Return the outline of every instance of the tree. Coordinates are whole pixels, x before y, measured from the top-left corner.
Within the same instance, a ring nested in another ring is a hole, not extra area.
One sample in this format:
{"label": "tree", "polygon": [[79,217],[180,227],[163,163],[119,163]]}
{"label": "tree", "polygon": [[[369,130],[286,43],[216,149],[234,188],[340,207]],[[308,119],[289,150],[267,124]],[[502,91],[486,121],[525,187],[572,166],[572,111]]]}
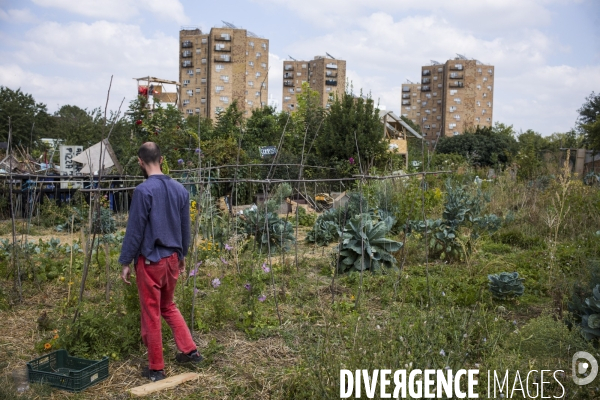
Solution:
{"label": "tree", "polygon": [[581,127],[584,132],[587,144],[590,149],[600,151],[600,115],[598,115],[595,121],[585,124],[584,123]]}
{"label": "tree", "polygon": [[59,110],[54,113],[54,124],[48,136],[52,138],[64,140],[65,144],[76,145],[80,145],[86,148],[100,141],[102,136],[103,116],[99,108],[88,112],[86,109],[82,109],[76,106],[68,105],[64,105]]}
{"label": "tree", "polygon": [[481,166],[493,166],[497,164],[505,164],[509,163],[517,152],[517,142],[514,137],[504,134],[495,133],[491,127],[478,127],[473,131],[467,131],[462,135],[441,137],[437,144],[437,152],[444,154],[458,154],[463,156],[474,165]]}
{"label": "tree", "polygon": [[340,98],[336,98],[329,111],[323,123],[322,131],[316,139],[316,149],[323,165],[330,164],[348,163],[351,158],[360,166],[365,173],[379,161],[385,161],[385,156],[388,148],[388,144],[383,135],[383,126],[379,116],[379,111],[376,107],[372,98],[356,97],[345,91]]}
{"label": "tree", "polygon": [[281,134],[281,129],[279,123],[277,114],[274,108],[269,106],[265,106],[254,110],[251,116],[246,122],[245,132],[242,139],[241,145],[248,155],[256,159],[260,158],[259,147],[262,146],[277,145],[276,141],[278,140]]}
{"label": "tree", "polygon": [[498,135],[503,135],[511,137],[514,137],[516,134],[513,128],[513,125],[507,125],[503,123],[497,122],[495,122],[493,127],[492,130],[493,134]]}
{"label": "tree", "polygon": [[237,141],[241,133],[244,121],[243,118],[243,113],[238,108],[237,101],[234,100],[231,105],[224,110],[217,114],[217,120],[214,126],[214,129],[212,133],[212,138],[223,138],[232,137]]}
{"label": "tree", "polygon": [[46,104],[40,103],[36,103],[32,95],[24,93],[19,88],[15,91],[0,85],[0,137],[4,140],[8,140],[9,122],[9,117],[12,130],[12,143],[30,147],[33,147],[34,142],[45,135],[47,131],[52,124],[51,118],[47,112]]}
{"label": "tree", "polygon": [[596,95],[593,91],[586,99],[586,101],[581,108],[577,110],[580,115],[578,119],[578,122],[580,126],[593,123],[597,120],[598,115],[600,115],[600,93]]}

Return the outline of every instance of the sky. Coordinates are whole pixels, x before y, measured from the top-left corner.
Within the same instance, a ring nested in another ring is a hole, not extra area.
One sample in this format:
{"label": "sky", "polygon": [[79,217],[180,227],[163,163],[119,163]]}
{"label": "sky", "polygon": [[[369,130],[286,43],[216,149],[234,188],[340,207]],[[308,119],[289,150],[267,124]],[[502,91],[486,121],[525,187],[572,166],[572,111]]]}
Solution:
{"label": "sky", "polygon": [[567,131],[575,126],[579,109],[591,91],[600,92],[600,0],[301,0],[228,0],[212,1],[154,0],[0,0],[0,85],[29,93],[52,112],[67,104],[89,109],[104,107],[111,75],[113,79],[108,108],[116,111],[124,98],[123,110],[137,94],[134,78],[148,75],[173,80],[178,80],[179,30],[183,27],[197,27],[207,32],[213,27],[222,27],[224,20],[269,39],[269,95],[280,103],[282,91],[282,62],[290,56],[303,61],[327,53],[347,61],[347,76],[355,90],[371,95],[384,109],[400,113],[401,83],[420,80],[420,67],[434,60],[442,62],[461,54],[495,66],[493,121],[512,125],[517,132],[532,129],[544,135]]}

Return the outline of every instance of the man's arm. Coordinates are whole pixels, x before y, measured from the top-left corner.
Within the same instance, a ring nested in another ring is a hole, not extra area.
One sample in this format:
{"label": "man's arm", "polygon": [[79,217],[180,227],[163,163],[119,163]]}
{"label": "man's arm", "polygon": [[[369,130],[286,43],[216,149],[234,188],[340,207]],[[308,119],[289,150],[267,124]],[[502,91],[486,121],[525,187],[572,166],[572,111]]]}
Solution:
{"label": "man's arm", "polygon": [[124,266],[128,266],[139,252],[144,235],[145,228],[147,223],[150,210],[150,197],[137,189],[134,192],[131,204],[128,222],[120,256],[118,262]]}
{"label": "man's arm", "polygon": [[182,248],[182,252],[184,259],[187,254],[190,243],[190,214],[189,193],[186,191],[184,196],[185,200],[183,205],[180,211],[181,219]]}

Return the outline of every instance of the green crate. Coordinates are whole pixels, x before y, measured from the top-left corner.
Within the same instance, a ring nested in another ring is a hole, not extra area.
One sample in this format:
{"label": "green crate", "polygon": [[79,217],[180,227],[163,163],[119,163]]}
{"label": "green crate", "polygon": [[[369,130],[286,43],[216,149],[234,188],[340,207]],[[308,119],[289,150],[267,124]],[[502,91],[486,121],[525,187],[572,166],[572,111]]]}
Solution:
{"label": "green crate", "polygon": [[103,380],[108,377],[108,356],[99,361],[83,359],[70,356],[66,350],[57,350],[27,363],[29,378],[29,382],[34,383],[44,383],[67,391],[78,392]]}

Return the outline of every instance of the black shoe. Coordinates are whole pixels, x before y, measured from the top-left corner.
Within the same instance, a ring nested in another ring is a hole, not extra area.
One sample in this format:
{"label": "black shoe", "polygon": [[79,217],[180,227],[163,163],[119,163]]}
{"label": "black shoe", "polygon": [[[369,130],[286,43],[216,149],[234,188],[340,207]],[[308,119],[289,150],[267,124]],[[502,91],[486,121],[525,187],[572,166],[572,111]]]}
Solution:
{"label": "black shoe", "polygon": [[162,380],[166,378],[166,376],[164,370],[157,370],[159,371],[149,369],[149,367],[146,367],[142,372],[141,376],[149,379],[154,382]]}
{"label": "black shoe", "polygon": [[190,363],[188,362],[196,363],[200,363],[203,359],[203,358],[199,353],[197,350],[195,350],[189,353],[190,354],[180,353],[176,354],[176,361],[180,363]]}

